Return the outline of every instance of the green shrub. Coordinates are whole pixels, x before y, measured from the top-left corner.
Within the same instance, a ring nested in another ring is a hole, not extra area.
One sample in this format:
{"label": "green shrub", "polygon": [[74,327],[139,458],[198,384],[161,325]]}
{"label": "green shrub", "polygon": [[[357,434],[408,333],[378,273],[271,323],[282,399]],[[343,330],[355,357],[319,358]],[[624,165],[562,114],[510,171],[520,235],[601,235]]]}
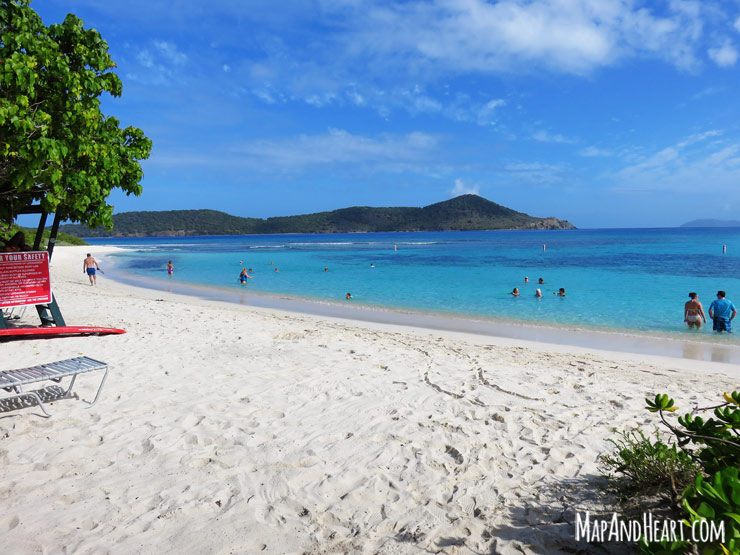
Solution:
{"label": "green shrub", "polygon": [[[25,236],[26,243],[31,247],[36,235],[36,230],[22,227],[14,224],[6,230],[0,230],[0,239],[4,240],[0,244],[2,248],[4,241],[9,239],[18,231],[22,231]],[[62,232],[58,232],[55,245],[59,246],[68,245],[76,246],[87,245],[88,243],[79,237]],[[50,236],[50,230],[46,229],[43,233],[40,248],[46,250]]]}
{"label": "green shrub", "polygon": [[[712,522],[715,526],[724,526],[724,541],[697,542],[695,546],[702,555],[729,554],[740,555],[740,481],[737,468],[740,464],[740,392],[724,393],[724,403],[711,407],[695,409],[690,413],[678,418],[680,428],[667,421],[667,415],[677,410],[673,400],[664,394],[656,395],[654,399],[646,399],[648,411],[659,414],[662,423],[676,436],[679,446],[690,456],[700,464],[702,471],[697,474],[693,485],[686,488],[682,495],[682,505],[686,518],[683,523],[690,529],[703,522]],[[684,553],[691,547],[688,543],[667,544],[663,542],[648,543],[643,541],[640,546],[642,552],[651,554]],[[714,418],[705,419],[693,413],[713,411]]]}
{"label": "green shrub", "polygon": [[622,432],[620,438],[607,440],[615,446],[614,454],[600,456],[601,463],[608,476],[611,489],[623,497],[646,496],[658,493],[670,493],[676,498],[678,489],[682,489],[692,483],[700,467],[691,457],[674,443],[669,445],[662,441],[656,428],[654,439],[645,435],[642,430]]}

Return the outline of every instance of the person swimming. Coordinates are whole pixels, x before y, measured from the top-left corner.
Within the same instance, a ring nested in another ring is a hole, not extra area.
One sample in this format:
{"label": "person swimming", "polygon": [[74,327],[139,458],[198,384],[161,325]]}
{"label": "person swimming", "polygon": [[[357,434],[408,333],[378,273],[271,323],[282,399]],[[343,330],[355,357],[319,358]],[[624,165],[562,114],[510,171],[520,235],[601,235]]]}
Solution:
{"label": "person swimming", "polygon": [[515,296],[520,296],[519,289],[515,287],[510,294],[510,295]]}
{"label": "person swimming", "polygon": [[566,296],[564,288],[560,288],[559,291],[552,293],[555,295],[563,297]]}
{"label": "person swimming", "polygon": [[347,300],[351,300],[352,298],[351,293],[347,292],[349,293],[346,293],[346,298]]}
{"label": "person swimming", "polygon": [[541,291],[542,290],[538,288],[535,292],[535,297],[540,298],[543,296]]}
{"label": "person swimming", "polygon": [[545,283],[543,278],[541,276],[538,281],[538,284],[543,284]]}
{"label": "person swimming", "polygon": [[527,283],[529,282],[529,278],[526,276],[525,276],[523,281],[525,282],[523,283]]}

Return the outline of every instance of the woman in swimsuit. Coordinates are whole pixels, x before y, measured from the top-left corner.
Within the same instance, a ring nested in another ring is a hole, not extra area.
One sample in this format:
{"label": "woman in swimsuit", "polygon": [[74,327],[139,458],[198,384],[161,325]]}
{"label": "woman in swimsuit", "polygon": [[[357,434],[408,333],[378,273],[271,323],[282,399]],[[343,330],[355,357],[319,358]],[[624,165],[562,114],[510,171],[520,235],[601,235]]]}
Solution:
{"label": "woman in swimsuit", "polygon": [[174,267],[172,261],[173,260],[170,260],[167,265],[167,270],[168,274],[172,275],[174,271]]}
{"label": "woman in swimsuit", "polygon": [[690,301],[685,303],[685,317],[684,321],[688,324],[689,328],[693,328],[694,326],[698,329],[702,326],[702,321],[706,324],[706,317],[702,305],[698,300],[698,295],[694,292],[689,293]]}
{"label": "woman in swimsuit", "polygon": [[239,279],[242,284],[246,283],[248,278],[249,279],[253,278],[254,277],[247,274],[247,268],[242,268],[242,270],[239,276]]}

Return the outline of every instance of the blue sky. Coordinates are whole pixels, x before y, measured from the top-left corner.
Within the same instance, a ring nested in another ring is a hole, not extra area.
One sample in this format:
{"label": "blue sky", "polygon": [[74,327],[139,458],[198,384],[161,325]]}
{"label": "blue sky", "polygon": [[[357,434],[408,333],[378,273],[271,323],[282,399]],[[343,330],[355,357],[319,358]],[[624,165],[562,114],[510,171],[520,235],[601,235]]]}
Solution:
{"label": "blue sky", "polygon": [[696,218],[740,219],[740,62],[740,3],[679,0],[652,2],[609,0],[492,1],[474,0],[337,0],[273,1],[37,0],[31,3],[46,24],[60,22],[71,11],[106,39],[124,86],[122,98],[104,98],[103,111],[143,130],[154,142],[151,158],[145,162],[142,197],[111,196],[117,211],[211,208],[242,216],[268,217],[337,209],[348,206],[425,206],[469,191],[530,215],[566,218],[579,227],[671,227]]}

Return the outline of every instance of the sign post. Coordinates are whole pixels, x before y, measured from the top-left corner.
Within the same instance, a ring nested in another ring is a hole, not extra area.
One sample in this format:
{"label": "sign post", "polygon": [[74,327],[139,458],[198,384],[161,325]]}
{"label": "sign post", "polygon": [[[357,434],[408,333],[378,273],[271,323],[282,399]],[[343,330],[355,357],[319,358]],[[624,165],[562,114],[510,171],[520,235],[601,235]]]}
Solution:
{"label": "sign post", "polygon": [[[52,255],[60,221],[59,213],[55,215],[48,243],[47,251],[40,251],[42,237],[47,217],[47,213],[39,205],[31,205],[20,211],[21,214],[40,214],[40,219],[32,251],[27,251],[0,253],[3,260],[0,265],[7,264],[5,272],[0,274],[0,307],[34,305],[41,321],[41,326],[62,326],[66,325],[58,305],[51,290],[49,276],[49,261]],[[7,322],[0,309],[0,329],[7,328]],[[35,302],[30,300],[35,294],[42,299]],[[44,262],[40,264],[38,255],[43,255]],[[45,275],[45,290],[43,285]],[[12,303],[6,305],[2,302]]]}

